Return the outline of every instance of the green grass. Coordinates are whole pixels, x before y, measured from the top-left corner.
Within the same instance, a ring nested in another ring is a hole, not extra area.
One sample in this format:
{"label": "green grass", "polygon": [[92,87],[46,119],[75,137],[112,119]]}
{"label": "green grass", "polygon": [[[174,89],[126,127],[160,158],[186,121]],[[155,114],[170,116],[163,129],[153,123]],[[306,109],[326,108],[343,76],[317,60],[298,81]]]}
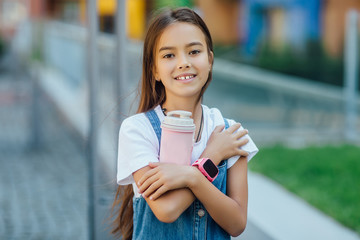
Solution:
{"label": "green grass", "polygon": [[310,147],[302,149],[291,149],[280,146],[266,148],[262,148],[254,160],[249,163],[249,169],[255,172],[259,172],[279,183],[314,206],[343,224],[360,233],[360,148],[348,145],[340,146]]}

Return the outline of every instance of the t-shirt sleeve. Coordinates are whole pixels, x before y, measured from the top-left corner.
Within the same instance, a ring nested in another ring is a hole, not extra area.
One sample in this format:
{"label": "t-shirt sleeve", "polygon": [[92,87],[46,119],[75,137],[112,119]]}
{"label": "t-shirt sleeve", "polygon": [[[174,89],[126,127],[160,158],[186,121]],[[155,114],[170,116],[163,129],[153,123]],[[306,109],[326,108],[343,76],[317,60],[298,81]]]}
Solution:
{"label": "t-shirt sleeve", "polygon": [[[248,143],[241,147],[241,149],[249,153],[248,158],[248,162],[254,157],[259,150],[249,135],[250,134],[247,134],[241,138],[246,138],[249,140]],[[228,163],[227,167],[229,168],[234,165],[237,160],[238,160],[240,156],[235,156],[228,159]],[[234,120],[228,120],[230,126],[236,123]],[[238,130],[238,131],[244,129],[242,125]]]}
{"label": "t-shirt sleeve", "polygon": [[145,115],[141,116],[139,114],[132,117],[125,119],[121,125],[119,133],[118,150],[117,173],[117,183],[120,185],[125,185],[135,183],[132,174],[138,170],[146,166],[151,162],[155,162],[159,161],[158,155],[159,147],[158,141],[155,133],[150,123],[146,119]]}

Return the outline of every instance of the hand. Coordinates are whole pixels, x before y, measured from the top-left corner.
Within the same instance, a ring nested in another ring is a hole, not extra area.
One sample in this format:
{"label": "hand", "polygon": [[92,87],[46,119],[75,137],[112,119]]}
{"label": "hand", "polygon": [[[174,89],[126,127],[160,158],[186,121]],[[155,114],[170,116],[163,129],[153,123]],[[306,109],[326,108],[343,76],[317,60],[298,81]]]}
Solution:
{"label": "hand", "polygon": [[139,189],[139,193],[142,193],[143,197],[150,197],[150,200],[155,200],[163,194],[171,190],[188,187],[189,181],[189,174],[191,174],[191,171],[199,171],[191,166],[186,166],[174,164],[166,163],[154,162],[156,163],[149,163],[149,165],[152,169],[146,172],[141,178],[138,183]]}
{"label": "hand", "polygon": [[207,143],[206,149],[204,151],[202,155],[204,157],[210,157],[217,166],[223,159],[227,159],[231,157],[239,155],[245,157],[249,155],[246,151],[240,149],[240,147],[246,144],[249,140],[246,138],[241,138],[249,133],[246,129],[237,131],[241,126],[241,123],[236,123],[227,129],[223,131],[224,125],[217,126],[212,133]]}

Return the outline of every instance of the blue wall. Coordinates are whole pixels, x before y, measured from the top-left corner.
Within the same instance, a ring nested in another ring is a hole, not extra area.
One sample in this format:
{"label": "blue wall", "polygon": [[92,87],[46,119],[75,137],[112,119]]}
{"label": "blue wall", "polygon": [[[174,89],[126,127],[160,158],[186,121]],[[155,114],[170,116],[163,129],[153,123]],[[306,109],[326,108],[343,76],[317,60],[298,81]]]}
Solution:
{"label": "blue wall", "polygon": [[287,44],[300,50],[304,48],[308,40],[316,40],[320,38],[321,34],[321,0],[243,0],[243,15],[240,23],[244,38],[242,39],[243,49],[244,53],[251,56],[256,54],[262,43],[269,34],[269,25],[266,13],[273,8],[281,8],[284,10],[285,16],[284,30]]}

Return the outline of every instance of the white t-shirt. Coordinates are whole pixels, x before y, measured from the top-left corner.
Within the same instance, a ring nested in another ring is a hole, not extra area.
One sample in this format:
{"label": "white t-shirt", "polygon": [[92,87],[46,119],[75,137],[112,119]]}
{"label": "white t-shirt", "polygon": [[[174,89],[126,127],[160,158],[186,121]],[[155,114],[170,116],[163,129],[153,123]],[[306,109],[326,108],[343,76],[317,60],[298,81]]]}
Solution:
{"label": "white t-shirt", "polygon": [[[124,120],[122,123],[119,134],[118,158],[117,173],[117,184],[122,185],[133,184],[134,192],[136,198],[140,196],[137,191],[137,187],[131,174],[146,166],[151,162],[159,162],[159,142],[155,132],[150,122],[144,113],[138,113]],[[225,124],[221,112],[216,108],[209,109],[206,105],[202,105],[203,109],[203,129],[201,134],[201,138],[199,142],[194,143],[191,159],[191,163],[195,162],[201,155],[205,148],[209,138],[216,126]],[[249,142],[241,148],[249,153],[248,162],[258,151],[258,149],[248,134],[243,137],[248,138]],[[155,109],[155,111],[161,123],[165,117],[159,104]],[[228,168],[234,165],[240,156],[235,156],[228,159]],[[235,120],[228,120],[230,126],[234,124]],[[239,129],[243,129],[242,125]]]}

